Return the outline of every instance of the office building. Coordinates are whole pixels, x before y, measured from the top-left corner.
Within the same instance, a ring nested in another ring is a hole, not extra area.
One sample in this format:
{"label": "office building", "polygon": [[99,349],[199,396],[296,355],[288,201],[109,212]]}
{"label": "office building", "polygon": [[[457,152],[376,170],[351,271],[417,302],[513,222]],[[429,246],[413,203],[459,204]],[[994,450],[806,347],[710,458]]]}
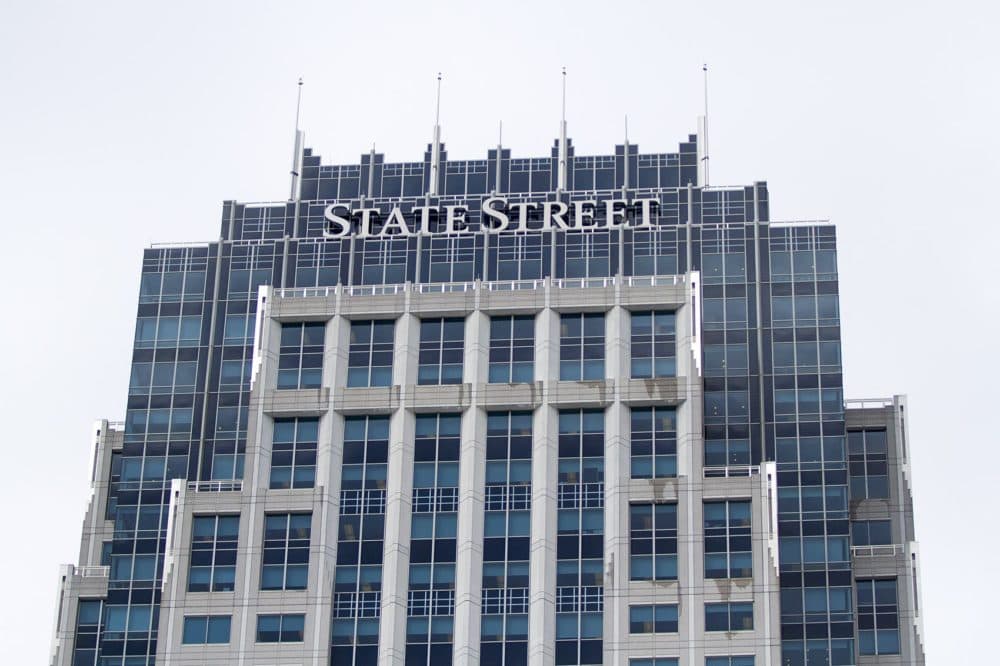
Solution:
{"label": "office building", "polygon": [[57,666],[332,665],[691,666],[922,664],[918,553],[913,527],[905,398],[852,402],[843,396],[836,237],[832,224],[771,221],[767,185],[709,186],[698,134],[689,136],[675,153],[645,154],[627,140],[604,156],[577,156],[564,124],[549,156],[520,159],[500,144],[475,160],[452,160],[436,132],[422,160],[399,164],[373,151],[352,165],[328,165],[308,149],[296,149],[291,197],[276,203],[225,202],[217,242],[153,246],[144,253],[126,421],[100,421],[94,430],[93,498],[87,510],[78,563],[61,572],[52,663]]}

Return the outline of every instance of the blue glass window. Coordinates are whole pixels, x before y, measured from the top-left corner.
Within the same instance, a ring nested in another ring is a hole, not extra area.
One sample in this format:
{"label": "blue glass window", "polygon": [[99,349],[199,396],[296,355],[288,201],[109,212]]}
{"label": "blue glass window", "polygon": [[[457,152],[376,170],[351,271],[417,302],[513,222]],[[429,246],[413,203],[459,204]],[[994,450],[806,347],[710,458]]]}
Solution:
{"label": "blue glass window", "polygon": [[754,666],[754,657],[751,655],[745,655],[741,656],[720,656],[706,657],[705,662],[705,666]]}
{"label": "blue glass window", "polygon": [[852,544],[855,546],[870,546],[887,545],[892,544],[891,523],[889,520],[866,520],[864,521],[852,521],[851,525],[852,531]]}
{"label": "blue glass window", "polygon": [[745,578],[752,577],[751,513],[751,501],[706,501],[703,506],[704,512],[705,578]]}
{"label": "blue glass window", "polygon": [[648,312],[633,312],[631,316],[631,375],[632,379],[663,377],[671,377],[676,375],[676,318],[673,312],[646,311]]}
{"label": "blue glass window", "polygon": [[353,416],[345,418],[337,561],[334,588],[334,617],[332,633],[331,664],[368,664],[376,662],[381,607],[382,563],[384,541],[389,419],[383,416]]}
{"label": "blue glass window", "polygon": [[629,632],[634,634],[647,633],[678,633],[678,607],[674,604],[657,604],[655,605],[637,605],[629,607]]}
{"label": "blue glass window", "polygon": [[376,320],[374,321],[351,321],[347,387],[373,387],[390,386],[392,382],[394,320]]}
{"label": "blue glass window", "polygon": [[307,589],[309,555],[311,536],[311,513],[281,513],[266,515],[264,525],[263,560],[261,579],[261,590],[290,590]]}
{"label": "blue glass window", "polygon": [[188,583],[188,592],[211,591],[233,591],[235,587],[235,569],[237,554],[239,523],[239,515],[204,515],[193,517],[191,556]]}
{"label": "blue glass window", "polygon": [[486,480],[484,509],[485,529],[483,549],[481,652],[483,663],[527,665],[531,492],[532,414],[520,412],[499,412],[487,414]]}
{"label": "blue glass window", "polygon": [[848,456],[851,500],[869,499],[887,499],[889,495],[887,431],[883,429],[852,430],[847,432]]}
{"label": "blue glass window", "polygon": [[277,389],[296,389],[319,388],[322,383],[322,373],[325,327],[323,322],[282,323],[279,356],[279,367],[277,381]]}
{"label": "blue glass window", "polygon": [[507,383],[530,382],[534,380],[534,344],[535,340],[534,317],[530,315],[512,316],[490,317],[489,382],[494,383]]}
{"label": "blue glass window", "polygon": [[257,616],[256,641],[260,643],[277,643],[300,642],[304,641],[304,624],[305,618],[304,614],[270,614]]}
{"label": "blue glass window", "polygon": [[560,380],[566,381],[579,380],[597,380],[604,379],[605,341],[605,319],[603,313],[576,313],[572,314],[562,313],[560,317]]}
{"label": "blue glass window", "polygon": [[274,420],[273,430],[269,488],[274,489],[301,488],[313,488],[315,483],[316,463],[319,418],[284,418]]}
{"label": "blue glass window", "polygon": [[676,409],[668,407],[631,408],[631,478],[636,479],[662,478],[677,477],[677,446]]}
{"label": "blue glass window", "polygon": [[672,503],[634,503],[629,506],[630,520],[630,580],[677,580],[677,505]]}
{"label": "blue glass window", "polygon": [[900,645],[897,588],[896,579],[860,579],[856,581],[858,604],[857,614],[859,647],[861,655],[900,654]]}
{"label": "blue glass window", "polygon": [[705,603],[705,631],[740,631],[753,629],[753,602],[738,602],[736,603]]}
{"label": "blue glass window", "polygon": [[227,615],[216,615],[212,616],[184,616],[182,644],[225,644],[230,642],[231,616]]}
{"label": "blue glass window", "polygon": [[464,335],[465,321],[461,318],[446,318],[442,319],[423,319],[420,324],[420,337],[418,379],[418,384],[425,385],[432,384],[458,384],[462,382],[464,354]]}

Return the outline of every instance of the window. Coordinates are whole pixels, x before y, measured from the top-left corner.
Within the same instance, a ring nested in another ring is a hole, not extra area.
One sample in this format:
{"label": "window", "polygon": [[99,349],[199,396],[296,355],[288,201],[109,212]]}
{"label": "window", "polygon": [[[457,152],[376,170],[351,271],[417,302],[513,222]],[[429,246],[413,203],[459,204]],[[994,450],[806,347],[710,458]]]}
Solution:
{"label": "window", "polygon": [[630,504],[630,580],[677,580],[677,505],[664,503]]}
{"label": "window", "polygon": [[676,330],[675,313],[651,311],[649,312],[633,312],[631,316],[631,375],[632,379],[663,377],[672,377],[676,375]]}
{"label": "window", "polygon": [[257,615],[256,641],[260,643],[277,643],[304,642],[304,614],[275,614],[273,615]]}
{"label": "window", "polygon": [[705,578],[745,578],[752,577],[751,527],[751,501],[705,501],[704,509]]}
{"label": "window", "polygon": [[306,589],[307,585],[309,554],[311,534],[311,513],[282,513],[265,515],[261,590],[289,590]]}
{"label": "window", "polygon": [[246,345],[250,344],[254,332],[255,320],[254,314],[226,314],[223,335],[223,344],[228,345]]}
{"label": "window", "polygon": [[602,410],[574,410],[559,412],[557,535],[557,600],[555,662],[557,666],[585,664],[601,664],[603,660],[603,600],[604,482],[604,414]]}
{"label": "window", "polygon": [[373,321],[351,321],[347,387],[373,387],[390,386],[392,382],[393,346],[394,322],[390,320],[377,320]]}
{"label": "window", "polygon": [[490,317],[489,382],[494,383],[507,383],[530,382],[534,380],[534,344],[535,340],[534,317],[530,315],[518,316]]}
{"label": "window", "polygon": [[298,389],[319,388],[322,383],[322,371],[324,347],[325,323],[321,322],[282,323],[279,356],[279,366],[277,382],[277,389]]}
{"label": "window", "polygon": [[669,407],[652,407],[648,408],[632,408],[631,413],[631,433],[630,437],[631,455],[631,478],[638,479],[676,477],[677,472],[676,454],[677,450],[676,409]]}
{"label": "window", "polygon": [[630,666],[678,666],[679,662],[678,658],[632,658],[629,662]]}
{"label": "window", "polygon": [[855,500],[866,499],[885,499],[889,498],[887,439],[886,429],[866,429],[864,430],[848,431],[848,453],[851,499]]}
{"label": "window", "polygon": [[754,666],[754,658],[751,654],[744,656],[718,656],[706,657],[705,662],[705,666]]}
{"label": "window", "polygon": [[235,584],[235,568],[237,555],[239,515],[208,515],[193,517],[191,556],[188,584],[188,592],[213,591],[233,591]]}
{"label": "window", "polygon": [[[73,650],[73,665],[84,664],[91,665],[95,663],[99,635],[102,629],[101,623],[103,606],[102,600],[89,600],[79,599],[75,631],[75,642]],[[106,636],[112,640],[117,636],[108,635],[109,629],[105,620],[104,632]],[[121,607],[120,611],[125,611],[127,607]]]}
{"label": "window", "polygon": [[567,314],[560,314],[560,380],[566,381],[581,380],[597,380],[604,379],[605,339],[605,319],[603,313],[585,313]]}
{"label": "window", "polygon": [[314,488],[315,478],[319,418],[286,418],[274,420],[271,458],[270,489],[307,488]]}
{"label": "window", "polygon": [[741,602],[739,603],[705,603],[705,631],[740,631],[753,629],[753,602]]}
{"label": "window", "polygon": [[420,335],[418,384],[424,385],[445,384],[458,384],[462,382],[464,351],[464,336],[465,320],[460,318],[446,318],[444,319],[425,319],[420,322]]}
{"label": "window", "polygon": [[858,579],[857,584],[858,612],[858,634],[860,654],[865,655],[890,654],[898,654],[900,650],[897,586],[896,579]]}
{"label": "window", "polygon": [[891,522],[888,520],[871,520],[867,521],[852,521],[851,525],[852,531],[852,543],[856,546],[869,546],[888,545],[892,543],[891,528]]}
{"label": "window", "polygon": [[629,631],[634,634],[645,633],[678,633],[678,609],[677,605],[663,605],[629,606]]}
{"label": "window", "polygon": [[704,448],[704,467],[721,467],[750,465],[750,444],[749,439],[742,438],[714,439],[706,437]]}
{"label": "window", "polygon": [[220,615],[216,616],[184,616],[182,644],[225,644],[230,642],[231,616],[227,615]]}
{"label": "window", "polygon": [[413,510],[411,522],[410,565],[406,651],[405,665],[420,666],[451,662],[455,603],[455,569],[457,534],[458,485],[461,416],[455,414],[417,414],[414,456]]}
{"label": "window", "polygon": [[529,564],[530,550],[532,421],[532,413],[520,412],[489,413],[487,418],[485,519],[483,553],[481,640],[482,663],[525,666],[527,661]]}
{"label": "window", "polygon": [[331,663],[369,665],[377,662],[385,517],[389,419],[384,416],[352,416],[345,419],[337,561],[334,586],[334,617],[332,633]]}

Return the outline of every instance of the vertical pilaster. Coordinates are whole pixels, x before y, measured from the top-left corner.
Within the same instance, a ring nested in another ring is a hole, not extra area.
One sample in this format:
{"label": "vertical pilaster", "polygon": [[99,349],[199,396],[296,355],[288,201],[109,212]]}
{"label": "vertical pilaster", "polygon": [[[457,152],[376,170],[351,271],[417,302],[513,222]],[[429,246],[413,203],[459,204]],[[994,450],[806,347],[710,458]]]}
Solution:
{"label": "vertical pilaster", "polygon": [[[536,410],[533,421],[531,541],[529,596],[529,625],[528,666],[553,666],[555,659],[555,600],[558,466],[558,412],[549,406],[547,394],[542,406]],[[536,318],[536,353],[535,378],[545,382],[547,386],[558,380],[559,348],[559,314],[547,307]],[[547,290],[547,302],[550,295]]]}
{"label": "vertical pilaster", "polygon": [[606,314],[606,375],[615,381],[614,401],[607,410],[605,416],[605,444],[604,575],[604,664],[624,664],[623,653],[615,643],[616,637],[628,635],[627,597],[628,593],[628,548],[627,531],[628,513],[629,481],[630,477],[629,408],[621,400],[622,384],[628,381],[630,350],[630,313],[618,304]]}
{"label": "vertical pilaster", "polygon": [[[379,663],[387,666],[403,664],[405,659],[408,578],[410,554],[410,530],[412,501],[415,417],[413,413],[401,408],[391,415],[390,422],[382,584],[381,618],[379,636]],[[419,321],[414,315],[404,314],[396,322],[394,336],[393,383],[401,387],[401,396],[405,394],[406,387],[414,383],[417,375],[419,336]]]}
{"label": "vertical pilaster", "polygon": [[[463,416],[462,423],[459,477],[458,540],[456,552],[456,596],[454,646],[454,664],[479,663],[481,632],[481,596],[483,563],[486,411],[480,407],[478,391],[473,390],[471,406]],[[486,383],[488,370],[489,317],[477,310],[467,318],[464,369],[464,381],[474,387]]]}

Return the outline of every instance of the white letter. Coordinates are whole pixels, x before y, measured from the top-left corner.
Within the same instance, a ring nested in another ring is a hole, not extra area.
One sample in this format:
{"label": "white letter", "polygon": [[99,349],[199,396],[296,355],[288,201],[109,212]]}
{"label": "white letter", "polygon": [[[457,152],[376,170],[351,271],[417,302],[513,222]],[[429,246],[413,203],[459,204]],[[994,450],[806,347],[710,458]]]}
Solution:
{"label": "white letter", "polygon": [[[627,202],[624,200],[616,200],[613,199],[605,201],[606,215],[606,228],[614,228],[622,226],[627,218]],[[620,218],[623,222],[616,225],[615,221],[616,218]]]}
{"label": "white letter", "polygon": [[379,236],[410,236],[411,232],[399,208],[400,207],[393,207],[391,212],[380,231]]}
{"label": "white letter", "polygon": [[429,218],[432,211],[436,212],[440,209],[436,206],[418,206],[413,208],[413,213],[420,213],[420,219],[418,233],[422,235],[429,235]]}
{"label": "white letter", "polygon": [[[556,222],[561,228],[565,229],[569,228],[569,224],[565,221],[565,216],[568,211],[568,207],[566,203],[559,201],[553,201],[543,203],[543,230],[548,230],[552,228],[552,221]],[[553,208],[557,208],[554,212]]]}
{"label": "white letter", "polygon": [[379,212],[377,208],[366,208],[353,211],[354,214],[361,214],[358,237],[363,238],[371,236],[371,219],[372,213],[377,213]]}
{"label": "white letter", "polygon": [[[324,217],[328,223],[324,228],[324,236],[339,238],[347,236],[351,230],[351,224],[350,220],[335,214],[340,209],[347,211],[348,219],[350,216],[350,211],[349,207],[343,204],[335,203],[327,206],[324,212]],[[339,231],[331,231],[331,225],[339,226]]]}
{"label": "white letter", "polygon": [[467,207],[463,205],[457,205],[453,206],[445,206],[446,214],[446,233],[460,233],[468,231],[466,224],[466,217]]}
{"label": "white letter", "polygon": [[659,205],[658,199],[646,198],[648,199],[636,199],[632,201],[633,205],[638,204],[640,205],[641,215],[641,220],[637,227],[647,227],[652,226],[651,215],[651,208],[653,204]]}
{"label": "white letter", "polygon": [[529,209],[535,209],[538,207],[538,203],[529,202],[517,202],[519,203],[510,204],[510,207],[518,212],[518,229],[527,229],[527,221],[528,215],[527,213]]}
{"label": "white letter", "polygon": [[[501,232],[505,230],[510,222],[510,218],[505,213],[494,207],[493,203],[498,202],[506,207],[506,200],[499,197],[492,197],[485,200],[482,205],[482,211],[483,217],[481,223],[484,229],[493,232]],[[491,218],[498,221],[497,223],[487,223],[487,218]]]}
{"label": "white letter", "polygon": [[598,203],[593,200],[583,200],[574,202],[575,214],[575,228],[581,228],[594,226],[594,208]]}

